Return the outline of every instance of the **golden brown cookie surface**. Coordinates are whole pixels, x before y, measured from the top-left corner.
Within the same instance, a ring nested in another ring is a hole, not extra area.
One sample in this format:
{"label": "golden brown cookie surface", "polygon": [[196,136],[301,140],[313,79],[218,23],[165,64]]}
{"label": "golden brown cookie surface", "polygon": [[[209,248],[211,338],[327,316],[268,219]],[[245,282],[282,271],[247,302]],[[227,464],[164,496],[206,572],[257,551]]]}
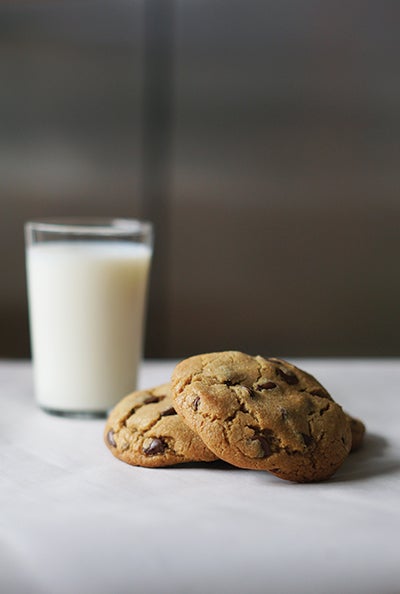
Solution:
{"label": "golden brown cookie surface", "polygon": [[267,470],[284,479],[302,482],[316,481],[328,478],[338,469],[349,453],[352,439],[349,423],[340,406],[333,401],[329,394],[315,378],[283,360],[272,358],[255,357],[234,351],[197,355],[183,361],[175,368],[172,378],[172,391],[175,408],[185,421],[217,456],[230,463],[243,468]]}
{"label": "golden brown cookie surface", "polygon": [[162,467],[186,462],[211,461],[218,459],[204,444],[201,440],[182,420],[177,414],[173,405],[169,383],[148,390],[138,391],[127,396],[118,403],[111,412],[107,421],[104,433],[104,441],[114,456],[127,463],[133,465],[149,467]]}

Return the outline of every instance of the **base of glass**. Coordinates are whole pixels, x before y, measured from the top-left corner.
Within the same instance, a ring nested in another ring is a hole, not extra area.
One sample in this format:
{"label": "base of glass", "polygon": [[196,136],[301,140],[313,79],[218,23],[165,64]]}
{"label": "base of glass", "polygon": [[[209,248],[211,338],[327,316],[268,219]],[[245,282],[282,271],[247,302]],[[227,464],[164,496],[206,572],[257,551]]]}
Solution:
{"label": "base of glass", "polygon": [[40,405],[41,410],[47,413],[52,415],[64,417],[83,419],[103,419],[107,417],[107,411],[89,411],[81,410],[77,411],[73,410],[60,410],[47,407]]}

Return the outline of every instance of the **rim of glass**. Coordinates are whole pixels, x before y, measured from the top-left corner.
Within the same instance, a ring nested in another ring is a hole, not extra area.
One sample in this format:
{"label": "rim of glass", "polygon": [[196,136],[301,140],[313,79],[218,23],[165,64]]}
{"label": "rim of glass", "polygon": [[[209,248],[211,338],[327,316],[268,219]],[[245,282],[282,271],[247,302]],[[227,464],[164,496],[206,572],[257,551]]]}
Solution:
{"label": "rim of glass", "polygon": [[25,222],[25,227],[27,231],[38,231],[58,233],[100,235],[108,236],[113,235],[126,235],[151,233],[153,227],[151,222],[137,219],[121,218],[104,218],[82,217],[61,217],[57,218],[47,218]]}

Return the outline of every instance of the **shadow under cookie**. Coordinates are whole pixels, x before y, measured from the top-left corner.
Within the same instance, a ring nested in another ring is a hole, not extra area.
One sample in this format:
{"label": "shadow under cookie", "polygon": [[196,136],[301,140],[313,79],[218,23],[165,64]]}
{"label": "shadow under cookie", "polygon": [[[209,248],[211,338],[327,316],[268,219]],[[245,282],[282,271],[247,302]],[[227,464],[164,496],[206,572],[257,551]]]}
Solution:
{"label": "shadow under cookie", "polygon": [[372,433],[367,433],[364,438],[364,442],[361,448],[355,452],[351,453],[337,473],[331,480],[335,483],[366,480],[379,476],[388,475],[399,471],[400,467],[400,459],[391,457],[388,451],[390,443],[387,438],[381,435]]}

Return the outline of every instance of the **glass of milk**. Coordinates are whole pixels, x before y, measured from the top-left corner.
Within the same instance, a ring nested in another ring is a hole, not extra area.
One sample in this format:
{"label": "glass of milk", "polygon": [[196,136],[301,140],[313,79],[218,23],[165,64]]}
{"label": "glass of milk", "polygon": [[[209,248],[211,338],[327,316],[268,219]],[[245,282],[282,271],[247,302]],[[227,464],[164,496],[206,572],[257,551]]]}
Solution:
{"label": "glass of milk", "polygon": [[25,224],[27,278],[31,341],[34,369],[35,394],[39,406],[47,412],[67,416],[105,416],[108,410],[125,395],[136,389],[138,368],[141,362],[144,334],[148,278],[152,254],[153,236],[152,225],[147,222],[123,219],[59,219]]}

